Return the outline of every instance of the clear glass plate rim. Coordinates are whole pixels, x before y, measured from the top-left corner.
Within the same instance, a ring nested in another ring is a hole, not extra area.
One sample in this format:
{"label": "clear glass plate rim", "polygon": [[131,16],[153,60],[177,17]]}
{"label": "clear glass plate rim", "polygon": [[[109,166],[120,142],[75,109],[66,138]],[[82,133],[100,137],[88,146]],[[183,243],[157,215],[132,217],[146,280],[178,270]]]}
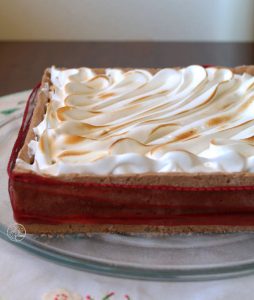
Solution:
{"label": "clear glass plate rim", "polygon": [[7,228],[0,223],[0,237],[4,240],[20,248],[28,251],[33,254],[38,255],[50,261],[81,270],[102,275],[132,279],[136,279],[152,281],[204,281],[233,278],[254,273],[254,262],[229,265],[225,266],[214,266],[206,268],[202,267],[202,268],[177,269],[163,270],[159,269],[143,268],[130,266],[118,265],[112,263],[100,262],[98,260],[86,259],[80,259],[72,257],[66,254],[60,254],[54,250],[49,250],[45,247],[38,247],[35,242],[25,238],[22,242],[14,242],[10,240],[6,234]]}

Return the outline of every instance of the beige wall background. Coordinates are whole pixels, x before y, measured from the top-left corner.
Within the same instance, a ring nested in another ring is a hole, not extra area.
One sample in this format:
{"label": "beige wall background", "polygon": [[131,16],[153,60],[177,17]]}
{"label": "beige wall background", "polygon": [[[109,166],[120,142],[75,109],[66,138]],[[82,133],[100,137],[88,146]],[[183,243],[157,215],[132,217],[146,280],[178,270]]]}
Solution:
{"label": "beige wall background", "polygon": [[105,40],[130,40],[177,41],[254,41],[254,0],[0,0],[0,40],[88,40],[92,41]]}

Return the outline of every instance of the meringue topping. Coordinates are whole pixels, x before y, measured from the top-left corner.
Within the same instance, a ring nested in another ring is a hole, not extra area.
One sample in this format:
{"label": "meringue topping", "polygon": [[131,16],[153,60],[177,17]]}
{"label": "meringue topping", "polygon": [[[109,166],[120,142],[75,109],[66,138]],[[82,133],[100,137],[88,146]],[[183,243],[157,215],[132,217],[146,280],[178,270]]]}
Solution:
{"label": "meringue topping", "polygon": [[62,70],[52,67],[50,71],[52,86],[49,92],[49,101],[43,121],[34,130],[37,139],[29,142],[29,151],[34,157],[32,166],[18,158],[17,163],[38,173],[54,175],[75,173],[104,175],[155,172],[254,172],[254,77],[248,74],[238,75],[226,68],[204,68],[196,64],[182,69],[164,68],[152,75],[148,70],[136,69],[126,71],[119,69],[105,69],[105,74],[97,74],[90,68],[68,69]]}

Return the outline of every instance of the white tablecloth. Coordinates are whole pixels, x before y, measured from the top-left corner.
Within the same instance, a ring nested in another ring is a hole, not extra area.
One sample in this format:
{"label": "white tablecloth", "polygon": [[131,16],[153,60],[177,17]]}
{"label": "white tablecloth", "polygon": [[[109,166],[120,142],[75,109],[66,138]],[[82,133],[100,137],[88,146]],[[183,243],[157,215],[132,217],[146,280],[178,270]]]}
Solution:
{"label": "white tablecloth", "polygon": [[99,300],[108,293],[114,291],[115,295],[112,300],[124,299],[123,295],[128,294],[132,300],[220,300],[224,299],[237,300],[249,300],[254,299],[254,276],[250,276],[232,279],[206,282],[154,282],[120,279],[96,275],[67,268],[42,259],[1,240],[0,243],[0,300],[39,300],[43,294],[51,290],[55,290],[59,288],[64,288],[82,295],[83,296],[90,294],[94,299]]}
{"label": "white tablecloth", "polygon": [[[124,299],[124,295],[128,294],[132,300],[165,300],[169,299],[176,300],[216,300],[222,299],[239,300],[249,300],[254,299],[254,275],[250,276],[232,279],[206,282],[187,282],[183,283],[169,282],[153,282],[133,280],[128,280],[101,276],[75,270],[55,264],[33,255],[5,241],[0,240],[0,300],[39,300],[43,294],[51,290],[55,290],[59,288],[64,288],[80,294],[84,297],[89,294],[96,300],[101,300],[103,296],[110,292],[115,292],[115,296],[111,298],[113,300]],[[6,111],[2,116],[8,115],[8,109],[12,109],[23,104],[19,102],[28,95],[26,91],[21,93],[7,96],[0,98],[0,111]]]}

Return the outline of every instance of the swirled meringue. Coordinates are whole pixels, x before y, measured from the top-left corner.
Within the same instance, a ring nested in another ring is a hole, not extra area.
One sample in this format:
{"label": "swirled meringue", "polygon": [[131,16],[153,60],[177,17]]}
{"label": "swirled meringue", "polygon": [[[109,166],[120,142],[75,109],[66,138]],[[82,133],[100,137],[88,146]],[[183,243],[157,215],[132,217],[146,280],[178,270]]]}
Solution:
{"label": "swirled meringue", "polygon": [[18,158],[17,164],[42,174],[49,174],[54,176],[73,173],[102,175],[155,172],[254,172],[254,77],[248,74],[237,75],[227,68],[205,68],[195,65],[180,69],[162,69],[154,74],[142,69],[134,69],[126,72],[120,69],[106,69],[104,74],[96,74],[92,69],[86,68],[59,70],[53,66],[50,71],[52,86],[49,93],[49,101],[43,121],[34,130],[37,138],[29,143],[29,150],[35,161],[30,165]]}

